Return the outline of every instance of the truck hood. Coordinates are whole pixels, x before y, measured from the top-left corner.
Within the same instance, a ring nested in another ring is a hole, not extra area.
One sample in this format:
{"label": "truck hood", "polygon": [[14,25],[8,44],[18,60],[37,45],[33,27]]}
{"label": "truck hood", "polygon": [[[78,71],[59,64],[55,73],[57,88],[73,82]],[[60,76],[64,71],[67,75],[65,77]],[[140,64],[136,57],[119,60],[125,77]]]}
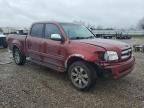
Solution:
{"label": "truck hood", "polygon": [[87,39],[79,40],[80,42],[92,45],[104,48],[105,50],[118,51],[122,51],[120,50],[125,49],[131,46],[127,44],[119,41],[107,39],[100,39],[96,38],[98,39]]}

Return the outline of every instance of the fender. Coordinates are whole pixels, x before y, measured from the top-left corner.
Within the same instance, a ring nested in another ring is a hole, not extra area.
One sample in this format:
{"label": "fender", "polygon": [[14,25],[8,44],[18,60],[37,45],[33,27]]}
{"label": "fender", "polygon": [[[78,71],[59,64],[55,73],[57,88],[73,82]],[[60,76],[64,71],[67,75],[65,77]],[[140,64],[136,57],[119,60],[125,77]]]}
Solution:
{"label": "fender", "polygon": [[24,47],[20,42],[21,41],[15,40],[12,42],[12,50],[15,45],[18,49],[19,49],[22,54],[24,54],[24,49],[23,51]]}
{"label": "fender", "polygon": [[74,57],[78,57],[82,59],[85,59],[85,56],[81,54],[79,54],[75,53],[77,54],[72,54],[69,56],[67,58],[65,62],[65,68],[67,68],[67,62],[68,62],[70,58]]}

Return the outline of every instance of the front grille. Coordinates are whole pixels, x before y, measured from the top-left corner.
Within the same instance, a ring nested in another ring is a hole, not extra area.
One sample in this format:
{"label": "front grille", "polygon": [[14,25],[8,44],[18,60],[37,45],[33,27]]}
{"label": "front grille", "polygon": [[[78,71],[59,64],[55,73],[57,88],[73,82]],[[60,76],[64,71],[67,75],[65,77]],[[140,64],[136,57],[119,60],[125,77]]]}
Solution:
{"label": "front grille", "polygon": [[121,51],[121,60],[124,60],[130,58],[132,54],[132,48],[131,47],[126,49],[125,49]]}

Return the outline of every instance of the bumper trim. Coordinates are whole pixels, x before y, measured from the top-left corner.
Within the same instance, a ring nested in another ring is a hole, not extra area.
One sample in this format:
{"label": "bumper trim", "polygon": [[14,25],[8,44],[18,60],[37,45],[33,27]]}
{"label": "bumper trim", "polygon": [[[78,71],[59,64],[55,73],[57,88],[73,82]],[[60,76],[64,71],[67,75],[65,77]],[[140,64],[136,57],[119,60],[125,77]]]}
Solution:
{"label": "bumper trim", "polygon": [[118,79],[127,75],[133,71],[134,70],[134,66],[131,66],[133,67],[117,75],[113,76],[114,79]]}

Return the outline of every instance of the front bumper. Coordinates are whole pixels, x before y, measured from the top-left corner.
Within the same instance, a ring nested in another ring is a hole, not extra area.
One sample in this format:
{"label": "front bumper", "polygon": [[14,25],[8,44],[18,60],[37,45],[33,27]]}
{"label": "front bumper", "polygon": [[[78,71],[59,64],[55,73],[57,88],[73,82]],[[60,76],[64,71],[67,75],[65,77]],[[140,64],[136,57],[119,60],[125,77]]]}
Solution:
{"label": "front bumper", "polygon": [[134,68],[135,62],[135,58],[133,55],[129,60],[122,62],[111,65],[104,64],[104,74],[109,73],[111,73],[112,77],[115,79],[121,78],[122,77],[130,73],[130,71],[131,73]]}

